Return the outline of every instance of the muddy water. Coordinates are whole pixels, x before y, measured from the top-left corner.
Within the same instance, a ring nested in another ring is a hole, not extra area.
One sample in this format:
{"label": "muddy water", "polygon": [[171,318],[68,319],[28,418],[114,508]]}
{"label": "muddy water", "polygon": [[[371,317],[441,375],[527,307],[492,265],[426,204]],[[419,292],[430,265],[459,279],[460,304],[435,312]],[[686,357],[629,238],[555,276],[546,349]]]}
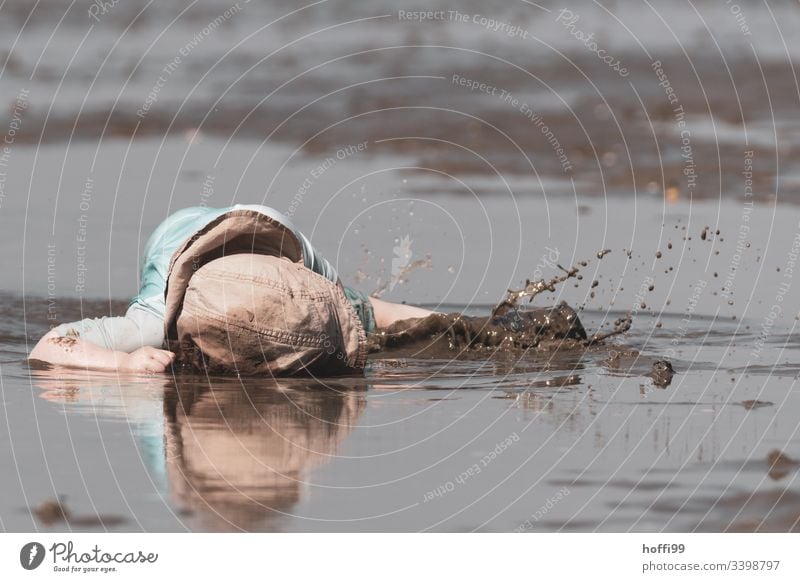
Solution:
{"label": "muddy water", "polygon": [[[626,78],[599,61],[557,18],[561,5],[471,1],[428,4],[515,25],[530,38],[493,32],[478,22],[408,22],[392,3],[321,2],[277,21],[296,5],[288,2],[246,2],[213,33],[196,35],[234,4],[225,0],[165,3],[125,2],[92,19],[79,2],[7,0],[0,9],[1,133],[13,142],[1,152],[0,229],[0,528],[5,530],[554,531],[785,531],[798,529],[798,417],[797,264],[800,242],[797,117],[798,93],[792,60],[800,51],[791,37],[800,13],[789,3],[740,6],[739,16],[725,2],[576,4],[576,28],[590,34],[630,72]],[[398,300],[487,321],[500,298],[591,256],[580,275],[538,295],[529,308],[548,309],[566,300],[590,337],[631,316],[629,332],[580,349],[538,349],[538,340],[497,351],[487,337],[418,348],[407,344],[373,355],[365,379],[259,381],[195,377],[132,377],[28,368],[24,359],[34,341],[56,322],[120,312],[139,285],[138,266],[146,238],[166,215],[185,206],[266,203],[286,212],[337,267],[345,283]],[[551,130],[568,159],[557,152],[542,126]]]}
{"label": "muddy water", "polygon": [[[584,350],[510,350],[453,357],[406,353],[373,354],[366,377],[330,381],[209,379],[201,377],[125,377],[75,371],[30,369],[24,364],[25,338],[21,327],[5,325],[2,349],[3,408],[0,487],[5,492],[0,507],[3,529],[93,530],[334,531],[392,530],[481,531],[650,531],[791,530],[797,527],[797,439],[797,347],[791,336],[775,332],[763,349],[781,353],[782,364],[741,366],[741,358],[723,356],[755,340],[756,333],[737,328],[739,324],[696,315],[688,325],[678,316],[666,316],[661,328],[636,324],[624,337]],[[46,303],[28,300],[29,333],[36,336],[46,324]],[[658,381],[653,367],[668,352],[676,373],[670,382]],[[609,314],[585,311],[583,318],[588,328]],[[6,316],[22,307],[20,299],[5,296]],[[84,302],[83,308],[107,313],[108,303]],[[71,317],[79,314],[80,304],[64,305]],[[478,317],[492,308],[465,309]]]}
{"label": "muddy water", "polygon": [[[170,139],[160,153],[151,140],[101,149],[88,211],[81,208],[86,171],[96,150],[89,144],[72,144],[63,174],[59,174],[62,146],[14,148],[19,171],[8,177],[22,191],[31,174],[33,213],[19,196],[5,199],[2,263],[7,291],[2,295],[2,416],[0,422],[0,518],[4,529],[225,530],[333,531],[342,530],[621,531],[797,529],[796,464],[769,462],[773,450],[799,459],[796,319],[798,304],[792,259],[800,214],[795,207],[758,202],[746,215],[739,191],[723,203],[614,198],[536,199],[525,197],[419,197],[409,193],[397,158],[363,157],[327,170],[324,187],[341,193],[325,198],[321,182],[299,207],[294,220],[334,262],[345,281],[368,291],[385,286],[406,236],[412,261],[430,256],[430,268],[419,268],[387,286],[384,298],[424,304],[436,310],[487,318],[508,289],[519,290],[538,270],[545,279],[589,256],[582,279],[571,278],[524,307],[547,308],[565,300],[576,309],[587,335],[610,329],[618,318],[633,316],[631,331],[587,350],[473,350],[455,358],[446,344],[436,356],[411,350],[375,355],[364,379],[319,383],[120,377],[28,369],[23,360],[33,342],[55,322],[122,311],[137,282],[136,265],[147,234],[170,209],[203,201],[199,173],[222,145],[207,138],[180,168],[186,142]],[[259,144],[243,141],[230,145],[231,162],[216,175],[214,201],[247,201],[233,194],[242,167]],[[287,163],[268,202],[289,209],[298,183],[322,157]],[[279,168],[292,151],[278,147],[260,150],[258,163]],[[657,363],[667,360],[676,373],[667,383]],[[138,167],[154,169],[153,187]],[[158,190],[163,184],[176,184],[168,197]],[[745,241],[739,239],[744,222],[751,228]],[[82,231],[91,243],[81,249]],[[256,180],[242,190],[257,191]]]}
{"label": "muddy water", "polygon": [[[526,308],[549,308],[563,300],[576,309],[587,335],[610,328],[622,316],[633,316],[631,331],[586,350],[473,350],[456,357],[445,344],[438,354],[408,350],[373,356],[365,378],[328,383],[120,377],[28,369],[23,360],[33,342],[55,322],[122,311],[137,282],[136,266],[146,236],[169,209],[203,202],[202,171],[224,145],[210,138],[194,146],[182,167],[187,142],[168,139],[161,152],[152,140],[101,148],[89,210],[82,210],[85,176],[97,148],[73,143],[62,175],[63,146],[15,147],[16,170],[8,181],[22,192],[30,175],[33,212],[19,196],[3,201],[5,293],[2,298],[2,425],[0,434],[1,517],[4,529],[228,530],[335,531],[339,530],[648,531],[796,529],[796,472],[793,462],[770,463],[778,450],[789,459],[799,459],[796,319],[798,304],[792,259],[800,214],[794,206],[761,202],[745,213],[741,192],[731,191],[725,203],[593,197],[573,199],[512,196],[421,198],[409,192],[399,158],[372,155],[331,167],[299,206],[293,219],[335,263],[344,280],[367,291],[386,287],[385,299],[425,304],[436,310],[487,319],[508,289],[522,290],[526,278],[560,276],[558,266],[590,258],[581,274],[536,297]],[[278,168],[276,190],[265,199],[279,208],[290,209],[298,185],[324,158],[291,159],[291,150],[275,146],[257,151],[258,164]],[[229,146],[230,159],[215,176],[213,201],[248,201],[235,194],[237,179],[260,144],[241,140]],[[411,262],[430,256],[430,267],[417,269],[386,286],[407,236]],[[671,363],[676,374],[666,383],[659,362]],[[242,191],[258,191],[254,175]],[[740,239],[741,224],[751,227],[745,240]],[[90,242],[81,250],[82,228]],[[152,168],[153,178],[135,169]]]}

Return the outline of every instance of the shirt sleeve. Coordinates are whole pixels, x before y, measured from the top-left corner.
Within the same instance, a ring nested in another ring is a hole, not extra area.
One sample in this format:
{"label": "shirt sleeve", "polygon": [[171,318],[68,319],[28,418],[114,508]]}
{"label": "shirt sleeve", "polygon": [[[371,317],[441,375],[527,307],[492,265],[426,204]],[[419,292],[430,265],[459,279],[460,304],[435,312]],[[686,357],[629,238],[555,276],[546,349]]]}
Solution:
{"label": "shirt sleeve", "polygon": [[79,339],[107,349],[129,353],[141,347],[146,346],[161,348],[164,340],[164,323],[162,318],[137,304],[132,304],[124,316],[118,317],[111,317],[89,318],[74,322],[60,325],[52,329],[60,336],[67,336]]}

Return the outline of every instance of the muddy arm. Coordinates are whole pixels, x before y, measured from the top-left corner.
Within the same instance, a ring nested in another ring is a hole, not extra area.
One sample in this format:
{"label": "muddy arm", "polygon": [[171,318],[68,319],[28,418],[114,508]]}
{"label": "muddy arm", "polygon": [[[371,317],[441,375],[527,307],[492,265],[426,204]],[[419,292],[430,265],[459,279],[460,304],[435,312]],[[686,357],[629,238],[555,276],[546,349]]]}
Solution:
{"label": "muddy arm", "polygon": [[42,337],[30,353],[29,359],[42,361],[54,364],[116,370],[122,366],[130,354],[123,352],[110,350],[73,337],[62,337],[55,331],[50,331]]}
{"label": "muddy arm", "polygon": [[75,337],[61,336],[56,331],[52,330],[41,338],[29,355],[30,360],[43,361],[52,364],[98,370],[149,372],[162,372],[166,370],[174,359],[174,353],[146,346],[137,349],[130,353],[105,348]]}
{"label": "muddy arm", "polygon": [[504,345],[510,348],[522,348],[537,347],[542,340],[572,340],[583,343],[588,338],[574,310],[563,303],[553,308],[520,311],[514,310],[503,315],[487,316],[465,316],[459,313],[443,314],[434,313],[423,318],[415,318],[397,321],[373,334],[371,350],[377,351],[383,348],[396,348],[414,343],[447,337],[451,348],[461,348],[475,346],[487,347]]}

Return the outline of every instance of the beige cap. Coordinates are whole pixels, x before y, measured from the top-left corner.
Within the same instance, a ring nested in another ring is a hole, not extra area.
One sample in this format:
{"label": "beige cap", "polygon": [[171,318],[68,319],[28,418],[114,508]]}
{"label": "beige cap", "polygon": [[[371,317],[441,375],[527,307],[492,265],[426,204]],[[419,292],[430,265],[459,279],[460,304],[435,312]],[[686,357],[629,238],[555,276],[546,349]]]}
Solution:
{"label": "beige cap", "polygon": [[366,361],[366,335],[357,314],[345,296],[340,283],[331,281],[303,266],[302,245],[293,232],[277,221],[254,210],[234,210],[219,217],[184,243],[173,255],[167,280],[165,326],[168,349],[177,353],[177,360],[213,372],[234,372],[247,375],[341,374],[363,369]]}

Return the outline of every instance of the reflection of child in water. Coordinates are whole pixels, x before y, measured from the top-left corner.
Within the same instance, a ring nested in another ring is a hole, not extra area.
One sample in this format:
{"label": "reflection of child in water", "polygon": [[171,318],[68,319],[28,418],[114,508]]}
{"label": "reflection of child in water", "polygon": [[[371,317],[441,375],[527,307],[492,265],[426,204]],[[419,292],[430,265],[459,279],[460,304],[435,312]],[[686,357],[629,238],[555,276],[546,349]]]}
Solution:
{"label": "reflection of child in water", "polygon": [[[187,376],[177,383],[166,377],[143,378],[128,386],[136,390],[110,390],[102,373],[87,381],[86,375],[65,376],[64,370],[37,372],[35,382],[43,398],[58,403],[72,414],[89,413],[105,418],[120,418],[129,424],[140,458],[161,497],[170,499],[170,505],[179,509],[178,514],[190,529],[205,531],[267,531],[279,529],[281,517],[291,513],[306,491],[310,471],[333,460],[342,441],[352,432],[366,406],[365,391],[354,389],[350,378],[347,384],[278,378],[266,384],[262,379],[221,380],[198,382]],[[112,526],[126,521],[120,516],[91,516],[76,519],[58,502],[50,502],[50,520],[43,515],[45,503],[36,514],[44,526],[66,520],[75,527]]]}
{"label": "reflection of child in water", "polygon": [[191,512],[191,527],[205,531],[261,531],[279,529],[275,521],[290,513],[301,498],[309,470],[326,462],[335,454],[339,444],[351,431],[366,404],[363,393],[351,390],[266,389],[260,385],[254,388],[215,386],[213,391],[183,384],[176,390],[168,390],[164,398],[166,472],[172,497],[179,506]]}
{"label": "reflection of child in water", "polygon": [[[87,319],[58,326],[43,336],[31,352],[30,358],[57,364],[99,369],[162,372],[168,368],[175,358],[175,354],[165,349],[165,293],[170,272],[170,263],[174,253],[209,225],[233,211],[245,210],[263,215],[283,226],[297,238],[302,250],[302,263],[305,268],[338,285],[339,279],[336,269],[314,249],[308,239],[294,227],[287,217],[270,207],[251,205],[237,205],[229,208],[215,209],[200,207],[187,208],[168,217],[152,234],[145,249],[141,277],[140,293],[133,299],[125,316]],[[344,293],[358,317],[358,322],[365,332],[369,333],[403,319],[428,316],[430,311],[412,306],[387,302],[346,287]]]}

